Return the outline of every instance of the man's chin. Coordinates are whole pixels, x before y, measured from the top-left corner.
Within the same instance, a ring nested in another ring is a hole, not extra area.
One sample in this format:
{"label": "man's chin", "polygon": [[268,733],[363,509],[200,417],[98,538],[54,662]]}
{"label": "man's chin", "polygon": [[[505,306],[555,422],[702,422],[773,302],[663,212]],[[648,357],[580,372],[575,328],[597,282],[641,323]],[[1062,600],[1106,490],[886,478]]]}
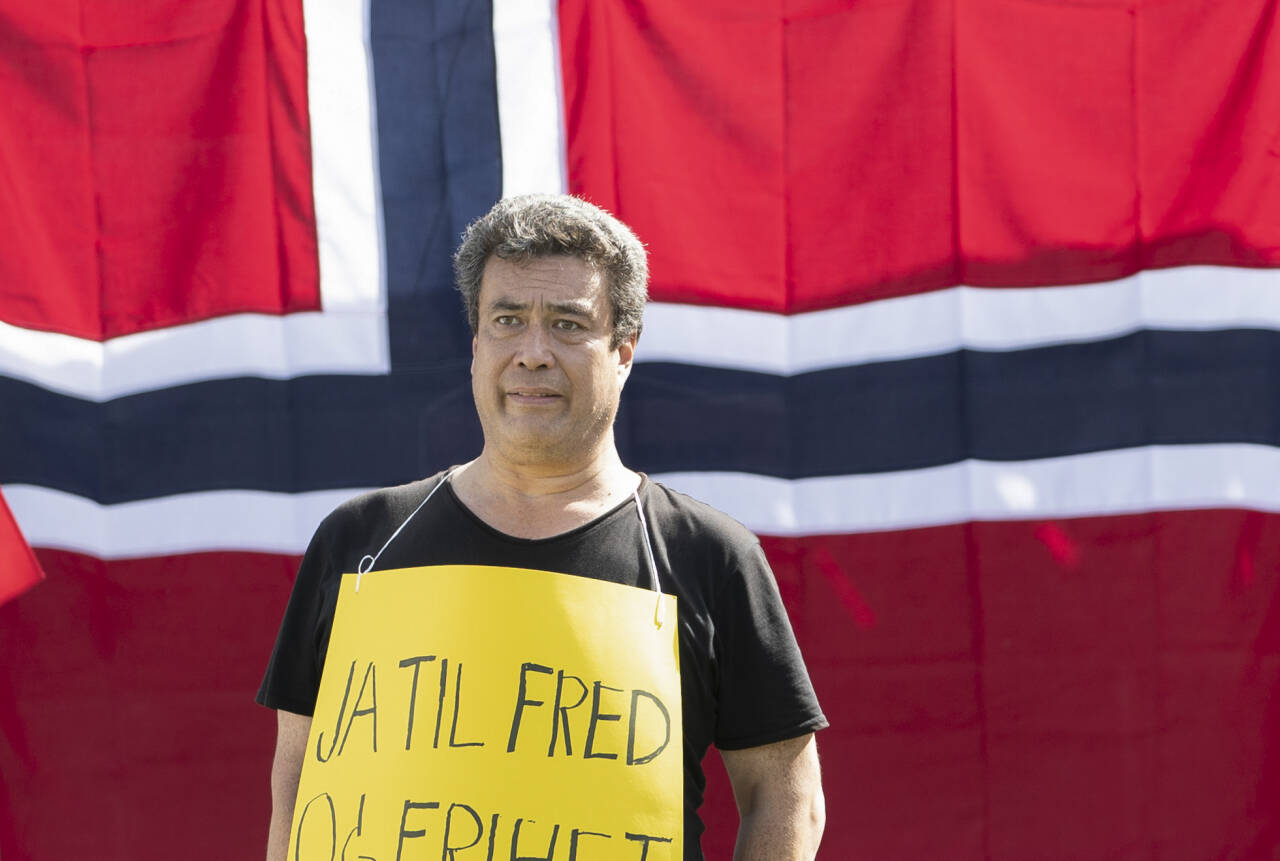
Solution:
{"label": "man's chin", "polygon": [[562,421],[557,421],[554,417],[545,415],[514,415],[508,414],[501,435],[510,444],[525,449],[554,448],[564,444],[567,429]]}

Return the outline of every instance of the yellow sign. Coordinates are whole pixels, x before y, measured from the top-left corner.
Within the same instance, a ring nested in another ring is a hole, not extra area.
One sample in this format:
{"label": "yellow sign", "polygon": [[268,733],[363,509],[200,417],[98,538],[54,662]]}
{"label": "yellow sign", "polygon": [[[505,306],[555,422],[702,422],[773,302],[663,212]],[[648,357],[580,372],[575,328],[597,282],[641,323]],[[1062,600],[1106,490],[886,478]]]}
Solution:
{"label": "yellow sign", "polygon": [[678,861],[683,858],[683,755],[675,598],[647,590],[563,574],[497,567],[437,566],[376,572],[343,577],[296,803],[288,858],[292,861],[526,861]]}

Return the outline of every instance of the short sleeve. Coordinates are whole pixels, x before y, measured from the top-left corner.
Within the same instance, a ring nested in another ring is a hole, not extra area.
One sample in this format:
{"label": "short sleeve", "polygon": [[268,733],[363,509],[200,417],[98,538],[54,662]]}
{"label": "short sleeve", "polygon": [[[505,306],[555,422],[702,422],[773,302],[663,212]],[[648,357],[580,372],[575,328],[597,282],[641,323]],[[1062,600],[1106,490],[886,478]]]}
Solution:
{"label": "short sleeve", "polygon": [[313,537],[300,565],[265,675],[256,697],[257,702],[265,706],[310,716],[314,710],[336,597],[334,586],[338,577],[325,535],[327,524],[322,524]]}
{"label": "short sleeve", "polygon": [[739,555],[739,562],[721,587],[714,608],[718,706],[714,742],[719,749],[736,750],[780,741],[825,728],[828,724],[820,708],[773,575],[759,543]]}

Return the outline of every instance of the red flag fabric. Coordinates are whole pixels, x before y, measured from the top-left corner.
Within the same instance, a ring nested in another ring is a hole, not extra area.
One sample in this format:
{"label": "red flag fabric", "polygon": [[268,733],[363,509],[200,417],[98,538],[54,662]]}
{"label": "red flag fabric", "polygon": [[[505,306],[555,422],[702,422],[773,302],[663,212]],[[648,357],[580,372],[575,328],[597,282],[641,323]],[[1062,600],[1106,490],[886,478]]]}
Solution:
{"label": "red flag fabric", "polygon": [[[221,3],[156,5],[123,14],[108,4],[89,3],[74,17],[60,4],[24,4],[0,13],[0,37],[9,62],[0,71],[0,99],[21,123],[2,136],[7,153],[23,169],[11,171],[6,194],[0,196],[0,227],[24,241],[9,243],[0,261],[0,319],[22,326],[97,340],[241,312],[276,313],[319,308],[305,109],[305,53],[300,37],[300,9],[294,4]],[[272,137],[295,140],[295,146],[270,147]]]}
{"label": "red flag fabric", "polygon": [[44,573],[34,554],[24,539],[1,492],[0,493],[0,605],[14,598],[44,579]]}

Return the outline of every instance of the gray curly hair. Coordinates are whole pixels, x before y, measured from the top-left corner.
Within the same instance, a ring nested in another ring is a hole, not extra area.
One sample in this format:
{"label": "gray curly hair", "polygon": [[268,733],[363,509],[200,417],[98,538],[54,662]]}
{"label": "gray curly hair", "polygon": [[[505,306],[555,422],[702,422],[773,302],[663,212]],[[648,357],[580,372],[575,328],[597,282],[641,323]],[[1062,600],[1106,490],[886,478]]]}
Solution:
{"label": "gray curly hair", "polygon": [[543,256],[564,255],[579,258],[603,275],[612,313],[612,348],[641,332],[643,311],[647,296],[648,267],[644,246],[628,227],[604,210],[571,195],[532,194],[502,199],[486,214],[468,226],[453,260],[456,284],[462,296],[473,333],[477,331],[479,319],[478,302],[484,267],[491,256],[519,263]]}

